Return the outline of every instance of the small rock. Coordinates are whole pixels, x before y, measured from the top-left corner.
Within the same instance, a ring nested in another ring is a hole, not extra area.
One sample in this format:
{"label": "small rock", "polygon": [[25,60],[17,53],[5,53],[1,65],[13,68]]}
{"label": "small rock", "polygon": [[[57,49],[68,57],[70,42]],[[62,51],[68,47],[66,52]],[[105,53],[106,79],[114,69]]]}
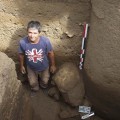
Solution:
{"label": "small rock", "polygon": [[64,33],[68,36],[67,37],[71,38],[74,37],[74,34],[71,34],[67,32]]}
{"label": "small rock", "polygon": [[55,87],[53,87],[49,89],[48,94],[48,95],[52,97],[56,100],[59,100],[60,96],[58,89]]}

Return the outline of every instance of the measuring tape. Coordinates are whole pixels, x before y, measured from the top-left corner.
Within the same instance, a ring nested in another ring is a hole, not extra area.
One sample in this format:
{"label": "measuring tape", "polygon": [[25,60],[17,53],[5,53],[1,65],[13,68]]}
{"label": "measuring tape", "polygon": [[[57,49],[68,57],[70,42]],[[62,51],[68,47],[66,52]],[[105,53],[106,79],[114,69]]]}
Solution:
{"label": "measuring tape", "polygon": [[82,36],[83,36],[82,39],[82,44],[80,52],[80,58],[79,69],[83,69],[83,65],[84,61],[83,55],[85,54],[85,41],[87,37],[88,29],[88,24],[85,23],[84,26],[84,30]]}

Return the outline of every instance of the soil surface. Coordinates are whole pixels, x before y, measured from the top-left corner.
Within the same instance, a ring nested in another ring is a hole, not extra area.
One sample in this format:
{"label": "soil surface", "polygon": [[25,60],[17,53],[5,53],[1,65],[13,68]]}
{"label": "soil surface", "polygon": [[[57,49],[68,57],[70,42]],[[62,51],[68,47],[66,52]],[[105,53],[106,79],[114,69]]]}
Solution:
{"label": "soil surface", "polygon": [[[64,107],[64,110],[68,108],[70,106],[61,101],[57,101],[49,96],[48,93],[48,88],[47,90],[43,89],[41,89],[37,92],[31,95],[31,91],[30,91],[28,83],[27,82],[24,86],[24,88],[26,92],[27,95],[24,96],[24,99],[26,99],[26,103],[28,103],[22,108],[23,110],[24,115],[22,117],[23,120],[29,120],[27,119],[34,120],[80,120],[80,115],[75,116],[73,117],[69,117],[65,119],[60,118],[60,113],[62,108],[63,109]],[[25,112],[27,111],[25,110],[32,111],[30,116],[30,113],[29,112]]]}

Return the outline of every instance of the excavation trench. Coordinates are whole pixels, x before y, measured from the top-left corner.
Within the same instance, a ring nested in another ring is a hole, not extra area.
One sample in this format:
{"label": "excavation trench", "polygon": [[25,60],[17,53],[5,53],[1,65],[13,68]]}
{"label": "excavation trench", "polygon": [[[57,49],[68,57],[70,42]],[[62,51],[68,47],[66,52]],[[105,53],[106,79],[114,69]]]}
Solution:
{"label": "excavation trench", "polygon": [[[70,80],[70,83],[73,83],[77,80],[76,75],[73,78],[74,82],[71,80],[70,73],[74,69],[75,74],[79,71],[80,73],[80,78],[79,83],[82,78],[84,83],[85,91],[85,95],[93,107],[95,114],[101,117],[105,120],[120,120],[119,110],[120,112],[120,80],[119,82],[120,74],[120,56],[119,52],[120,36],[120,31],[119,27],[120,23],[120,9],[119,11],[120,1],[118,0],[73,0],[63,0],[62,2],[59,0],[23,0],[19,1],[13,0],[5,0],[0,2],[0,26],[1,30],[0,35],[1,44],[0,49],[0,57],[1,61],[0,68],[0,117],[1,120],[61,120],[60,115],[64,118],[67,116],[69,120],[75,120],[80,119],[80,115],[73,111],[65,113],[67,112],[60,113],[65,109],[68,111],[72,109],[70,106],[65,103],[70,96],[71,95],[71,104],[78,104],[78,102],[74,102],[73,98],[80,97],[81,87],[75,88],[70,91],[68,90],[71,85],[67,85],[64,90],[69,91],[66,95],[66,93],[62,96],[66,99],[64,100],[57,101],[52,98],[48,96],[47,92],[41,89],[34,97],[30,97],[30,88],[28,82],[23,84],[20,82],[27,78],[20,75],[19,71],[18,50],[19,43],[20,39],[26,35],[26,26],[29,20],[39,20],[42,24],[42,30],[41,35],[49,37],[53,46],[56,58],[56,64],[58,68],[67,72],[61,72],[63,77],[55,77],[56,84],[59,89],[60,79],[63,83],[63,78],[70,78],[64,81]],[[82,41],[83,23],[85,22],[89,24],[89,33],[86,41],[84,65],[84,69],[81,71],[76,69],[79,65],[79,58]],[[73,63],[77,66],[75,69],[70,68],[72,64],[68,65],[69,61]],[[102,120],[96,116],[89,119]],[[65,62],[65,68],[61,67]],[[73,85],[82,85],[80,84],[71,84]],[[80,92],[75,92],[78,90]],[[70,117],[73,115],[75,117]]]}

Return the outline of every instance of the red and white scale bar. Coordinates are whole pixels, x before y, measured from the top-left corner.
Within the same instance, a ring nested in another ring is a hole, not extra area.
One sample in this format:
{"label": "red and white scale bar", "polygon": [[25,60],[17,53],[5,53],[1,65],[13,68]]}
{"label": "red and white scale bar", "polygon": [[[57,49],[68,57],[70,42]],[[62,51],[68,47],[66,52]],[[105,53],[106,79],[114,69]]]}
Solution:
{"label": "red and white scale bar", "polygon": [[85,40],[87,36],[88,28],[88,24],[85,23],[84,26],[83,36],[82,40],[82,44],[80,54],[80,59],[79,68],[82,69],[83,68],[83,64],[84,60],[83,56],[85,52],[85,48],[84,50],[85,46],[84,47],[85,43]]}

